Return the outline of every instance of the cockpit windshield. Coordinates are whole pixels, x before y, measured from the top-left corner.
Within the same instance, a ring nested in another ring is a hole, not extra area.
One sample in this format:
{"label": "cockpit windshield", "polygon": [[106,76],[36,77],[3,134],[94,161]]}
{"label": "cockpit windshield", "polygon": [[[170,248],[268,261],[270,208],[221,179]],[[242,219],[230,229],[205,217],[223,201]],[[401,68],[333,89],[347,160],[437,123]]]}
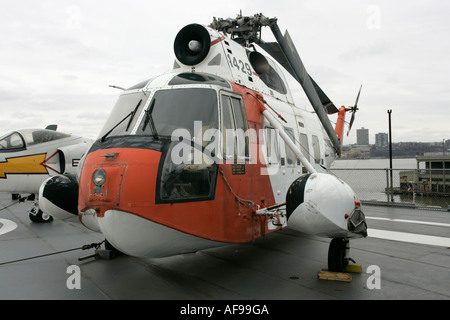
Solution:
{"label": "cockpit windshield", "polygon": [[51,130],[44,130],[39,129],[37,130],[22,130],[21,132],[26,140],[27,146],[33,145],[34,144],[38,144],[70,137],[70,135],[63,133]]}
{"label": "cockpit windshield", "polygon": [[146,112],[146,117],[144,117],[136,133],[138,135],[153,135],[170,137],[176,129],[186,129],[192,138],[196,134],[194,126],[196,122],[201,124],[202,133],[209,129],[218,129],[218,109],[217,94],[215,90],[203,88],[182,88],[178,89],[157,91],[154,96]]}
{"label": "cockpit windshield", "polygon": [[24,149],[29,146],[61,139],[65,138],[70,137],[70,135],[58,132],[52,130],[38,129],[27,129],[23,130],[20,130],[20,132],[14,132],[6,135],[0,138],[0,151],[16,150],[20,150]]}
{"label": "cockpit windshield", "polygon": [[11,150],[16,150],[25,148],[25,143],[21,135],[17,132],[13,132],[13,133],[8,134],[0,138],[0,151]]}
{"label": "cockpit windshield", "polygon": [[120,96],[99,136],[104,140],[108,136],[114,136],[129,135],[137,121],[139,115],[147,101],[149,94],[141,91],[129,94],[124,94]]}
{"label": "cockpit windshield", "polygon": [[[217,93],[214,89],[204,88],[179,88],[156,91],[147,104],[150,92],[140,92],[122,95],[116,104],[100,135],[103,141],[108,137],[129,135],[133,133],[138,136],[152,136],[156,138],[163,137],[167,138],[171,137],[175,130],[184,128],[191,138],[198,138],[193,135],[200,133],[195,130],[195,125],[201,125],[202,134],[209,129],[218,129],[218,106]],[[133,128],[138,123],[137,129]]]}

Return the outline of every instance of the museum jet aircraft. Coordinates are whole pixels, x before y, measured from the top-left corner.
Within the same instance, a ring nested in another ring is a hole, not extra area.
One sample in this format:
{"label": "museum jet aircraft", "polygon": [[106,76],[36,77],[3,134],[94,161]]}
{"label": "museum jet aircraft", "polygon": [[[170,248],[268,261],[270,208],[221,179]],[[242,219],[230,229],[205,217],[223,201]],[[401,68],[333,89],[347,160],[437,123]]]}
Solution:
{"label": "museum jet aircraft", "polygon": [[[93,142],[93,140],[56,131],[57,125],[50,125],[43,129],[24,129],[11,132],[0,137],[0,192],[12,193],[14,200],[22,194],[26,194],[30,198],[36,198],[42,183],[51,176],[59,174],[76,174],[76,170],[79,162],[83,154],[89,149]],[[30,209],[29,214],[31,220],[35,222],[47,222],[52,221],[52,217],[40,210],[37,200],[34,206]]]}
{"label": "museum jet aircraft", "polygon": [[[68,175],[51,177],[41,186],[40,207],[56,216],[60,212],[73,212],[87,228],[103,233],[109,245],[128,255],[145,258],[169,256],[234,243],[247,243],[286,227],[303,232],[331,238],[328,258],[329,270],[342,270],[349,262],[349,239],[367,237],[367,227],[360,203],[353,190],[344,182],[328,173],[327,169],[340,154],[346,112],[353,112],[352,121],[358,106],[342,107],[339,111],[307,72],[288,33],[281,34],[276,20],[259,14],[247,17],[240,15],[235,19],[214,19],[210,25],[190,24],[181,29],[174,40],[175,61],[171,72],[142,82],[123,91],[98,137],[82,161],[79,174],[75,177]],[[314,113],[295,107],[282,67],[299,82],[314,109]],[[262,27],[269,27],[277,42],[264,42],[261,37]],[[70,208],[59,200],[70,195],[79,202],[77,208]],[[334,128],[327,116],[339,112],[337,123]]]}

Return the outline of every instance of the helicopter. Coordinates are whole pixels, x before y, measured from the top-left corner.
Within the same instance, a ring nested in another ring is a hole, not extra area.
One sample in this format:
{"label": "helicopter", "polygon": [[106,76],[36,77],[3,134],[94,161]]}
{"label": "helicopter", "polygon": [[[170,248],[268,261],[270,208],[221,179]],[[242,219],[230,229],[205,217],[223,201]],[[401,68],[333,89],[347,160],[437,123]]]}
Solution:
{"label": "helicopter", "polygon": [[[79,162],[83,155],[89,148],[92,144],[94,140],[57,131],[57,125],[49,125],[44,129],[37,128],[31,129],[22,129],[7,133],[0,137],[0,192],[4,192],[11,193],[13,200],[19,199],[22,194],[28,194],[27,199],[32,200],[36,200],[36,196],[42,183],[49,177],[59,174],[65,174],[75,173]],[[51,222],[54,218],[43,211],[39,208],[37,200],[29,211],[29,216],[32,222]]]}
{"label": "helicopter", "polygon": [[[337,108],[307,72],[287,31],[283,36],[275,18],[268,18],[260,14],[245,17],[239,14],[236,19],[214,19],[210,25],[190,24],[180,30],[174,40],[175,61],[171,71],[123,90],[97,139],[81,161],[76,175],[55,175],[41,185],[39,204],[53,215],[63,212],[72,212],[88,228],[103,234],[108,245],[127,255],[144,258],[163,257],[236,243],[248,243],[284,228],[331,238],[328,254],[329,271],[342,271],[349,263],[349,239],[367,237],[367,226],[360,202],[350,186],[326,171],[341,152],[346,112],[353,112],[353,122],[359,96],[354,107]],[[282,67],[300,83],[314,110],[313,114],[296,106]],[[262,41],[261,29],[269,26],[277,42]],[[78,207],[70,207],[59,200],[63,195],[77,201]],[[339,113],[336,128],[331,125],[328,114]]]}

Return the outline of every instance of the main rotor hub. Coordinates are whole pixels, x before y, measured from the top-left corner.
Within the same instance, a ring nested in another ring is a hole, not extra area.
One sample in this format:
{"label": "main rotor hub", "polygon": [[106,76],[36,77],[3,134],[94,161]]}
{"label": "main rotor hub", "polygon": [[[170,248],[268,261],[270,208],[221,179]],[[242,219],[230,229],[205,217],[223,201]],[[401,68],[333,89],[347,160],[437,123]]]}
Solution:
{"label": "main rotor hub", "polygon": [[268,18],[261,14],[256,14],[253,16],[248,16],[244,17],[241,12],[236,19],[228,18],[229,19],[218,18],[214,17],[213,21],[210,25],[211,28],[215,29],[220,32],[230,35],[230,38],[239,43],[247,46],[254,42],[258,42],[261,38],[261,31],[262,27],[267,26],[271,26],[277,23],[277,18]]}

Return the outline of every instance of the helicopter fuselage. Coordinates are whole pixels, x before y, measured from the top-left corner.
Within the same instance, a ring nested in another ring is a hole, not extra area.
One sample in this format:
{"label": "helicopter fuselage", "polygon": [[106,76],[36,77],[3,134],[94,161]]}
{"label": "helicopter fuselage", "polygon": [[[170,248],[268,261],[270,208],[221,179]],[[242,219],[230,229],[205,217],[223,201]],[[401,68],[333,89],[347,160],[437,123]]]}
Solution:
{"label": "helicopter fuselage", "polygon": [[[182,29],[175,38],[174,48],[176,57],[172,72],[140,83],[124,91],[119,98],[97,139],[82,161],[78,177],[78,209],[75,213],[86,227],[104,234],[106,239],[113,247],[129,255],[148,258],[165,256],[233,243],[247,243],[289,225],[297,230],[334,238],[346,238],[365,236],[364,219],[354,192],[344,182],[323,172],[331,165],[337,154],[316,114],[295,107],[287,81],[276,63],[257,51],[228,38],[222,33],[210,27],[193,24]],[[43,205],[51,209],[51,197],[44,197]],[[62,178],[56,178],[51,184],[58,185]],[[284,211],[272,210],[284,204]]]}

